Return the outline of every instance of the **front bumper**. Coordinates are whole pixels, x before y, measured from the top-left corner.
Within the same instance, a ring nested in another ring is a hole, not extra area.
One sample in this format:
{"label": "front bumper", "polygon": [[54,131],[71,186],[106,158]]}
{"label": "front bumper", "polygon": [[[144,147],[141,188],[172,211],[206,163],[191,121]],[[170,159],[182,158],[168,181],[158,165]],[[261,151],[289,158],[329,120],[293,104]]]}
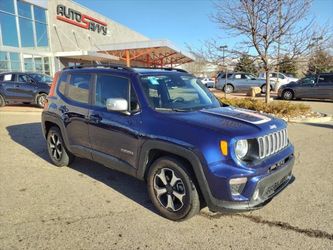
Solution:
{"label": "front bumper", "polygon": [[295,161],[294,156],[290,156],[288,161],[284,165],[279,167],[278,169],[268,175],[261,178],[257,183],[251,199],[248,201],[227,201],[219,200],[214,198],[209,202],[208,206],[210,210],[215,212],[219,211],[226,212],[234,212],[247,211],[261,208],[268,203],[277,195],[295,180],[295,178],[292,174],[292,169]]}

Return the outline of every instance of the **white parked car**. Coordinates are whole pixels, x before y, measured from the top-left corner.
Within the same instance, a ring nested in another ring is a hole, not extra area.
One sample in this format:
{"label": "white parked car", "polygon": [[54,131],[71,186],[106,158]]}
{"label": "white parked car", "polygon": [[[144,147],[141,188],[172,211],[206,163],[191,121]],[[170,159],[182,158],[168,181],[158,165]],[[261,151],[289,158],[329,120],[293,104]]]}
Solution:
{"label": "white parked car", "polygon": [[213,88],[214,87],[214,83],[215,83],[213,79],[209,78],[199,78],[204,85],[209,88]]}
{"label": "white parked car", "polygon": [[[283,85],[285,85],[291,82],[295,82],[299,80],[299,79],[292,76],[284,73],[279,73],[279,75],[278,77],[278,73],[274,72],[270,73],[270,80],[276,82],[274,90],[277,91]],[[266,73],[260,73],[259,76],[259,78],[265,79],[266,77]]]}

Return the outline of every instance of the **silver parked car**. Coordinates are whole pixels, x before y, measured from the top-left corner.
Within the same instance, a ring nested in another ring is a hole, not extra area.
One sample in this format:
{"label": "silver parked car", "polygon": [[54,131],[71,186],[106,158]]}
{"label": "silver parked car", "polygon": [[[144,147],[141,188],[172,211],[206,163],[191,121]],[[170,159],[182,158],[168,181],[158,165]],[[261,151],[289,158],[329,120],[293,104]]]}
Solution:
{"label": "silver parked car", "polygon": [[[226,78],[224,73],[219,74],[218,77],[217,81],[216,88],[222,90],[227,93],[238,92],[244,92],[248,91],[251,87],[260,87],[263,93],[266,92],[265,79],[261,79],[257,78],[253,75],[248,73],[236,72],[234,73],[228,73]],[[274,89],[275,85],[275,81],[271,81],[271,89]]]}

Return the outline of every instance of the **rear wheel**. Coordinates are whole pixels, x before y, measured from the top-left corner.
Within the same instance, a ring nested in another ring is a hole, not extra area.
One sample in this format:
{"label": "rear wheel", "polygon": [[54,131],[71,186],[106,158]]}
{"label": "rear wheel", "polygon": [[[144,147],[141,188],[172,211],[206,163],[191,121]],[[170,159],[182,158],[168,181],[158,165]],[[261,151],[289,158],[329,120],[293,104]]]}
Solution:
{"label": "rear wheel", "polygon": [[183,164],[183,163],[172,157],[162,157],[154,162],[149,171],[147,179],[147,185],[149,194],[152,201],[155,206],[162,215],[168,219],[178,221],[188,219],[198,213],[200,209],[200,201],[198,192],[195,184],[194,184],[192,175]]}
{"label": "rear wheel", "polygon": [[61,133],[58,127],[52,126],[49,130],[47,137],[47,146],[49,155],[52,161],[56,166],[61,167],[70,165],[73,161],[74,159],[74,155],[73,155],[69,152],[65,146]]}
{"label": "rear wheel", "polygon": [[294,95],[293,91],[289,90],[284,90],[282,93],[282,99],[287,100],[292,100],[294,96]]}
{"label": "rear wheel", "polygon": [[223,87],[223,91],[227,94],[229,94],[233,92],[234,91],[234,87],[230,84],[228,84]]}
{"label": "rear wheel", "polygon": [[1,107],[5,106],[5,102],[4,98],[0,95],[0,107]]}
{"label": "rear wheel", "polygon": [[37,107],[43,108],[44,106],[45,100],[46,102],[47,95],[44,93],[39,94],[36,98],[36,104],[39,106]]}
{"label": "rear wheel", "polygon": [[[265,84],[261,86],[261,93],[266,93],[266,84]],[[273,88],[270,84],[270,92],[271,92]]]}

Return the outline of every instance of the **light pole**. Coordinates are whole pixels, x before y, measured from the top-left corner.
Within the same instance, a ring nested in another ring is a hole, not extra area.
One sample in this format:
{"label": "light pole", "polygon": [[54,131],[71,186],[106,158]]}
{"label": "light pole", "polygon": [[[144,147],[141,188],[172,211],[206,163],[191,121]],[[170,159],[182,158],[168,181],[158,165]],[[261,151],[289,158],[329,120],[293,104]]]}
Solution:
{"label": "light pole", "polygon": [[225,50],[226,50],[228,46],[227,45],[223,45],[218,48],[222,49],[222,60],[223,66],[225,70],[225,80],[223,88],[224,93],[224,97],[226,98],[226,94],[225,89],[227,81],[227,68],[225,64]]}
{"label": "light pole", "polygon": [[[315,48],[315,53],[318,53],[319,49],[319,41],[324,39],[323,38],[322,36],[318,36],[320,37],[315,37],[311,39],[315,42],[313,44]],[[317,73],[317,66],[315,63],[315,76]]]}

